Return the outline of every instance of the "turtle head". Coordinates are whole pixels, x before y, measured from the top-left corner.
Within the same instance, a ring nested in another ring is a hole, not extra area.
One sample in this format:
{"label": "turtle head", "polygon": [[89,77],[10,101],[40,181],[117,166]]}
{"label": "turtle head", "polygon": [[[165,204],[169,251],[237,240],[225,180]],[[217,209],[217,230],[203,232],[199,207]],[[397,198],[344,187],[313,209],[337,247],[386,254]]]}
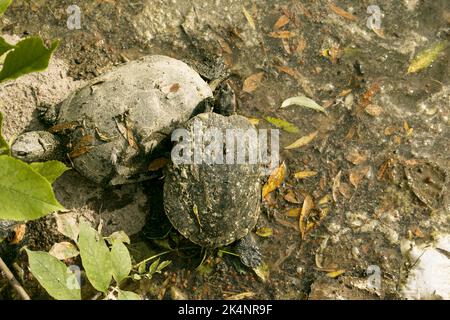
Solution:
{"label": "turtle head", "polygon": [[30,162],[45,161],[58,158],[58,156],[61,144],[58,138],[49,132],[43,131],[30,131],[32,132],[27,132],[17,137],[11,147],[12,156],[26,162]]}

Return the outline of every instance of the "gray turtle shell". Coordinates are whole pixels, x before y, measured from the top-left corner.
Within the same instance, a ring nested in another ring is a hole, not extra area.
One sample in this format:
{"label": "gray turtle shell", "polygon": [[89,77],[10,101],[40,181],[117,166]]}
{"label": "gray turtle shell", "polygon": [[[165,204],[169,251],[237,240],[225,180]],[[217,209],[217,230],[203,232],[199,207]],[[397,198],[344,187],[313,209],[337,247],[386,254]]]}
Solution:
{"label": "gray turtle shell", "polygon": [[57,123],[61,125],[77,122],[79,126],[76,130],[69,133],[74,156],[72,160],[75,169],[83,175],[95,182],[115,185],[133,182],[145,179],[148,165],[151,160],[151,156],[163,139],[167,137],[178,124],[187,121],[193,114],[200,102],[212,95],[211,89],[193,69],[183,62],[166,56],[154,55],[124,64],[101,76],[71,95],[61,103]]}
{"label": "gray turtle shell", "polygon": [[[214,248],[224,246],[244,237],[255,227],[259,215],[261,196],[261,187],[259,177],[259,164],[203,164],[172,163],[166,168],[164,190],[164,205],[166,214],[174,227],[185,237],[202,246]],[[212,113],[205,113],[197,116],[186,123],[184,127],[189,131],[194,130],[195,122],[200,123],[201,130],[214,127],[219,129],[225,134],[225,129],[241,129],[245,130],[254,128],[245,117],[235,115],[227,117]]]}

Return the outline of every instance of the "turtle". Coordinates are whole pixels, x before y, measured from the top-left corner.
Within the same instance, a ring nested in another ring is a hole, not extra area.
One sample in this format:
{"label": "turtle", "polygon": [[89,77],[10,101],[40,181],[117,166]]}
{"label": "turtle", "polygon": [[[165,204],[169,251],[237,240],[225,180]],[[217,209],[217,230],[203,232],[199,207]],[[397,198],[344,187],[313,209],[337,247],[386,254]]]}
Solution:
{"label": "turtle", "polygon": [[[262,257],[251,231],[255,228],[260,214],[261,198],[260,165],[256,163],[234,163],[223,161],[229,150],[229,145],[224,146],[223,141],[219,141],[217,152],[211,152],[207,161],[195,161],[195,155],[187,158],[179,157],[173,157],[184,152],[191,156],[195,147],[199,150],[205,150],[216,137],[225,137],[226,131],[230,129],[247,131],[254,128],[247,118],[239,115],[225,116],[217,113],[207,112],[198,115],[186,122],[181,129],[193,135],[182,138],[189,143],[180,147],[181,140],[176,143],[172,151],[172,162],[165,168],[164,177],[164,205],[165,213],[176,230],[191,241],[205,248],[214,249],[236,243],[236,249],[244,265],[254,268],[261,264]],[[215,137],[211,137],[207,134],[209,129],[215,130]],[[193,141],[200,135],[204,138],[197,143]],[[249,144],[244,144],[244,151],[248,152]],[[229,106],[225,106],[224,110],[229,110]],[[218,101],[231,101],[228,99],[222,100]]]}
{"label": "turtle", "polygon": [[[159,55],[151,55],[122,65],[91,81],[85,86],[71,94],[62,102],[53,107],[44,106],[41,110],[41,119],[51,127],[46,131],[32,131],[20,135],[11,146],[12,155],[26,162],[43,161],[67,156],[75,170],[95,183],[108,186],[113,186],[144,181],[153,177],[148,168],[153,159],[166,154],[170,144],[170,135],[175,129],[184,127],[202,118],[206,125],[216,125],[222,128],[248,128],[252,126],[245,117],[236,115],[237,99],[231,86],[222,75],[220,83],[208,77],[216,94],[198,72],[182,61]],[[210,167],[201,169],[204,181],[201,190],[207,193],[206,186],[214,191],[214,207],[227,223],[213,226],[218,220],[205,221],[200,234],[207,236],[199,239],[195,235],[198,229],[192,229],[195,220],[186,220],[190,213],[187,202],[178,203],[177,192],[185,182],[174,168],[166,173],[164,187],[164,203],[165,213],[174,227],[184,236],[203,247],[214,248],[235,243],[244,265],[255,266],[261,263],[261,255],[251,234],[259,215],[260,192],[257,165],[244,167]],[[185,197],[194,203],[201,194],[190,188]],[[199,202],[198,207],[201,221],[204,214],[203,207]],[[223,233],[223,240],[215,239],[216,232]],[[196,169],[192,167],[188,175],[193,175]],[[215,175],[222,176],[222,180],[213,179]],[[237,223],[233,226],[229,223],[233,221]],[[232,183],[228,189],[226,183]]]}
{"label": "turtle", "polygon": [[66,154],[73,166],[80,174],[96,183],[104,185],[119,185],[141,181],[152,177],[147,169],[150,162],[163,150],[166,139],[177,125],[184,122],[202,110],[202,102],[213,95],[212,90],[196,71],[182,61],[162,55],[151,55],[121,65],[91,81],[85,86],[71,94],[62,102],[53,107],[44,106],[41,110],[41,120],[52,126],[46,131],[35,131],[24,133],[16,139],[11,148],[13,156],[27,162],[42,161],[60,158]]}

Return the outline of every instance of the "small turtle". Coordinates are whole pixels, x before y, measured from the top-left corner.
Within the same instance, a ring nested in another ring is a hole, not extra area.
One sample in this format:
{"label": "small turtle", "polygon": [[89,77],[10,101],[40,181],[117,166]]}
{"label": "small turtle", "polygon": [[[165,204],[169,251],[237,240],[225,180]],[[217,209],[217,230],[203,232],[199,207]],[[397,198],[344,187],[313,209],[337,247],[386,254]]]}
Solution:
{"label": "small turtle", "polygon": [[[260,168],[257,163],[232,164],[225,161],[230,146],[224,146],[219,141],[219,152],[211,152],[209,161],[203,162],[195,161],[195,155],[186,161],[175,161],[172,155],[172,163],[167,166],[165,172],[164,195],[164,205],[166,214],[174,227],[185,237],[202,247],[211,248],[223,247],[238,241],[236,248],[244,264],[250,267],[255,267],[261,264],[261,255],[251,233],[257,222],[260,211],[261,195]],[[208,130],[213,128],[219,131],[216,135],[225,137],[228,129],[247,131],[254,128],[247,118],[237,115],[225,116],[209,112],[197,115],[186,123],[183,127],[188,132],[194,132],[194,136],[198,134],[204,137],[198,144],[194,144],[195,150],[206,150],[214,138],[208,136]],[[173,152],[181,152],[180,143],[174,146]],[[249,153],[249,144],[244,144],[245,152]],[[190,148],[188,144],[184,147]]]}
{"label": "small turtle", "polygon": [[213,96],[209,86],[196,71],[183,62],[166,56],[154,55],[124,64],[95,79],[53,108],[44,108],[42,115],[43,120],[53,125],[48,131],[28,132],[18,137],[12,146],[12,155],[27,162],[40,161],[58,158],[60,154],[67,154],[75,169],[82,175],[99,184],[117,185],[149,179],[148,166],[154,156],[161,150],[165,140],[176,127],[198,113],[198,108],[205,99]]}

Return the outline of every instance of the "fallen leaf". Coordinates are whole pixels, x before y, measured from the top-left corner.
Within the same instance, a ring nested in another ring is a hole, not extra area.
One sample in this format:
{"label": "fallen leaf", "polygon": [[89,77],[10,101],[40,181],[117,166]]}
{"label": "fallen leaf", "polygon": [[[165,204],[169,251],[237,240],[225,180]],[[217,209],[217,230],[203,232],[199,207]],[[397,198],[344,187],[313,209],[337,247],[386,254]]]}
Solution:
{"label": "fallen leaf", "polygon": [[169,161],[167,158],[156,158],[158,159],[154,159],[149,165],[148,170],[152,172],[157,171],[165,167]]}
{"label": "fallen leaf", "polygon": [[349,177],[350,182],[356,189],[361,182],[368,174],[371,168],[370,166],[364,166],[355,169],[350,172]]}
{"label": "fallen leaf", "polygon": [[364,163],[367,159],[367,155],[356,150],[352,150],[345,156],[346,160],[354,164],[354,165],[358,165]]}
{"label": "fallen leaf", "polygon": [[269,37],[279,39],[286,39],[291,38],[297,35],[294,32],[290,31],[274,31],[269,33]]}
{"label": "fallen leaf", "polygon": [[242,293],[241,293],[225,297],[224,300],[239,300],[248,299],[254,297],[255,293],[251,292],[244,292]]}
{"label": "fallen leaf", "polygon": [[245,79],[243,86],[243,91],[249,93],[253,92],[254,91],[258,88],[262,81],[264,76],[264,72],[261,72],[254,74]]}
{"label": "fallen leaf", "polygon": [[288,202],[296,204],[298,204],[300,203],[297,198],[295,194],[292,190],[289,190],[287,194],[284,197],[284,199]]}
{"label": "fallen leaf", "polygon": [[56,214],[55,217],[57,228],[58,231],[65,236],[75,241],[77,241],[79,233],[80,228],[78,223],[75,217],[71,213],[67,213],[65,214]]}
{"label": "fallen leaf", "polygon": [[59,260],[65,260],[71,258],[73,258],[79,255],[79,252],[75,245],[71,243],[67,242],[61,242],[53,245],[49,252],[49,254],[53,256]]}
{"label": "fallen leaf", "polygon": [[301,235],[301,238],[304,240],[306,236],[307,228],[307,219],[311,210],[312,209],[314,205],[312,197],[310,195],[306,195],[303,204],[299,220],[299,227]]}
{"label": "fallen leaf", "polygon": [[219,44],[221,47],[223,51],[224,52],[230,54],[230,55],[234,53],[233,52],[230,46],[223,38],[219,38],[218,40]]}
{"label": "fallen leaf", "polygon": [[337,271],[328,272],[327,275],[328,277],[332,278],[336,278],[342,275],[347,271],[345,270],[335,270]]}
{"label": "fallen leaf", "polygon": [[317,172],[313,171],[301,171],[296,173],[295,173],[294,177],[298,179],[303,179],[315,176],[317,175]]}
{"label": "fallen leaf", "polygon": [[261,265],[255,268],[253,268],[253,270],[258,277],[265,283],[268,279],[270,274],[269,268],[267,264],[261,264]]}
{"label": "fallen leaf", "polygon": [[180,89],[180,84],[178,83],[176,83],[172,85],[169,90],[170,90],[171,93],[175,93],[176,92]]}
{"label": "fallen leaf", "polygon": [[296,49],[296,53],[299,55],[301,55],[305,49],[306,47],[306,42],[304,38],[303,39],[303,35],[298,41],[298,43]]}
{"label": "fallen leaf", "polygon": [[74,159],[81,156],[82,155],[87,153],[91,151],[94,147],[92,146],[84,146],[86,147],[81,147],[77,149],[71,151],[69,154],[70,159]]}
{"label": "fallen leaf", "polygon": [[261,237],[271,237],[273,234],[273,230],[272,228],[265,227],[257,229],[256,234]]}
{"label": "fallen leaf", "polygon": [[339,194],[339,190],[341,182],[342,171],[339,171],[339,172],[335,177],[333,180],[333,184],[332,191],[333,199],[336,203],[337,202]]}
{"label": "fallen leaf", "polygon": [[49,132],[52,133],[59,133],[67,130],[68,131],[74,130],[76,128],[80,125],[78,122],[66,122],[68,123],[64,123],[55,125],[48,129]]}
{"label": "fallen leaf", "polygon": [[293,209],[289,209],[286,214],[289,217],[299,217],[301,212],[301,208],[291,208]]}
{"label": "fallen leaf", "polygon": [[341,8],[331,3],[330,2],[329,7],[335,14],[336,14],[342,17],[351,21],[357,21],[358,19],[357,17]]}
{"label": "fallen leaf", "polygon": [[253,30],[256,30],[256,26],[253,18],[251,15],[244,6],[242,7],[243,13],[248,22],[250,26]]}
{"label": "fallen leaf", "polygon": [[316,131],[312,133],[297,140],[293,143],[285,148],[287,150],[296,149],[304,146],[308,144],[315,139],[315,138],[318,134],[318,131]]}
{"label": "fallen leaf", "polygon": [[424,69],[431,65],[438,57],[440,53],[446,49],[449,43],[448,41],[442,41],[436,43],[429,48],[419,53],[412,61],[409,66],[407,74],[415,73]]}
{"label": "fallen leaf", "polygon": [[281,39],[281,40],[283,47],[283,48],[288,55],[291,55],[292,53],[289,41],[288,39],[283,39],[285,38]]}
{"label": "fallen leaf", "polygon": [[350,187],[347,183],[343,182],[342,181],[339,187],[339,191],[342,196],[344,196],[344,198],[349,199],[351,198],[351,191]]}
{"label": "fallen leaf", "polygon": [[273,171],[269,178],[267,182],[263,187],[262,192],[262,197],[265,198],[269,194],[274,191],[281,185],[285,178],[286,170],[286,166],[284,162],[278,167],[278,168]]}
{"label": "fallen leaf", "polygon": [[282,15],[277,21],[275,24],[273,28],[275,29],[279,29],[283,27],[289,23],[290,21],[289,17],[285,15]]}
{"label": "fallen leaf", "polygon": [[377,83],[373,83],[369,88],[363,95],[359,103],[359,106],[362,108],[366,108],[371,102],[374,95],[381,89],[379,84]]}
{"label": "fallen leaf", "polygon": [[283,130],[289,133],[299,133],[300,131],[300,129],[293,124],[284,120],[276,118],[270,117],[266,117],[266,120],[270,123]]}
{"label": "fallen leaf", "polygon": [[260,121],[260,119],[256,118],[248,118],[249,122],[253,125],[255,126],[259,125]]}
{"label": "fallen leaf", "polygon": [[285,108],[289,106],[294,105],[305,107],[311,109],[322,112],[326,114],[326,110],[321,106],[318,104],[313,100],[304,96],[298,96],[296,97],[292,97],[287,99],[282,103],[281,108]]}
{"label": "fallen leaf", "polygon": [[298,71],[289,67],[285,66],[275,66],[278,71],[285,73],[296,79],[297,79],[299,75]]}

